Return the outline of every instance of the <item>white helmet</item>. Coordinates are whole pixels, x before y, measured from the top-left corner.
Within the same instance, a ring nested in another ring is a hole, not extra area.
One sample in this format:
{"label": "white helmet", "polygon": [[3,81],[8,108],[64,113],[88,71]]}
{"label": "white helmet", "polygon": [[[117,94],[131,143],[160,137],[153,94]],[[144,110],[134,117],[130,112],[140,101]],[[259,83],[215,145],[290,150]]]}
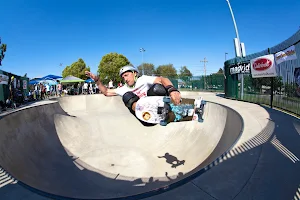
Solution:
{"label": "white helmet", "polygon": [[122,78],[122,74],[128,71],[134,71],[138,73],[139,73],[138,69],[135,68],[135,67],[127,65],[127,66],[122,67],[119,72],[119,74]]}

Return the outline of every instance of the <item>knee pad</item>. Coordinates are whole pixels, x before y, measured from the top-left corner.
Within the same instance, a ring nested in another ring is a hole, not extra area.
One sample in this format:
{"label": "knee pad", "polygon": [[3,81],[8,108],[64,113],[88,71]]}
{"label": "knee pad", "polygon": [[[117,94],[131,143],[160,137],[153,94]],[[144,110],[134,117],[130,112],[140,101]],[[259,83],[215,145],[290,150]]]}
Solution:
{"label": "knee pad", "polygon": [[163,85],[159,84],[157,84],[157,83],[153,85],[147,92],[147,96],[165,96],[167,95],[167,91],[165,87]]}
{"label": "knee pad", "polygon": [[130,92],[126,92],[123,96],[122,99],[126,107],[131,111],[133,111],[132,108],[133,103],[137,102],[139,99],[139,97],[135,94],[133,92],[129,91]]}

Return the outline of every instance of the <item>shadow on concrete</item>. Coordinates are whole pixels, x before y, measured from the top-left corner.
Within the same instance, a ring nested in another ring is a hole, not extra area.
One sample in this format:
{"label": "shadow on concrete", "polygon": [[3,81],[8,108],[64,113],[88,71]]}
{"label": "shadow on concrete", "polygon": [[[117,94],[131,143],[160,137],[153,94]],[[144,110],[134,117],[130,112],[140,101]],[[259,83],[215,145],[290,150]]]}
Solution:
{"label": "shadow on concrete", "polygon": [[216,96],[220,97],[225,98],[225,93],[216,93]]}
{"label": "shadow on concrete", "polygon": [[166,154],[163,156],[158,156],[158,158],[164,158],[166,159],[166,163],[170,164],[172,168],[176,168],[177,166],[184,165],[185,161],[186,160],[178,160],[178,158],[177,157],[172,155],[168,153],[164,153]]}

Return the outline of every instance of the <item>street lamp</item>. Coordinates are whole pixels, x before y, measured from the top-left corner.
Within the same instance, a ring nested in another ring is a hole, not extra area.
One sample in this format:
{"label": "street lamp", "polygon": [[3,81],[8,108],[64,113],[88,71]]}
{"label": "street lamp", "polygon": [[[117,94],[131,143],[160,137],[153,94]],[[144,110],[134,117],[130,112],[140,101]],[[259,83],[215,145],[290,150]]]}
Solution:
{"label": "street lamp", "polygon": [[236,53],[237,57],[240,57],[241,55],[241,45],[239,35],[238,30],[235,19],[231,6],[229,0],[226,0],[228,4],[232,17],[232,18],[234,25],[235,30],[237,39],[238,40],[236,45],[236,43],[235,42],[235,47],[237,52]]}
{"label": "street lamp", "polygon": [[145,49],[144,48],[140,48],[140,52],[142,52],[142,73],[144,76],[144,67],[143,54],[145,51]]}
{"label": "street lamp", "polygon": [[[235,45],[236,57],[240,57],[245,56],[246,52],[245,54],[244,44],[241,45],[240,39],[239,36],[238,30],[235,19],[231,6],[229,0],[226,0],[228,4],[231,14],[234,25],[235,30],[237,39],[237,42],[236,39],[234,43]],[[243,99],[244,87],[244,76],[245,75],[241,74],[241,99]]]}

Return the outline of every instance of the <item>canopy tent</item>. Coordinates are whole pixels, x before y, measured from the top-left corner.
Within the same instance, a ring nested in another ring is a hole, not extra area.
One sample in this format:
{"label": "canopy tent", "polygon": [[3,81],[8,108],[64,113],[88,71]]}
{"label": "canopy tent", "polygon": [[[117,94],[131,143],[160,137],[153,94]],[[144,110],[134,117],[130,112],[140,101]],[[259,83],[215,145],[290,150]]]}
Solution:
{"label": "canopy tent", "polygon": [[39,84],[39,80],[30,80],[29,83],[29,85],[32,85]]}
{"label": "canopy tent", "polygon": [[56,80],[40,80],[39,83],[46,84],[51,85],[49,86],[53,85],[57,85],[58,84]]}
{"label": "canopy tent", "polygon": [[39,84],[39,83],[52,85],[56,85],[57,83],[56,79],[60,79],[62,78],[61,76],[53,75],[50,74],[50,75],[45,76],[41,78],[36,78],[29,81],[29,84],[32,85]]}
{"label": "canopy tent", "polygon": [[42,79],[44,80],[53,79],[51,80],[55,79],[59,79],[63,77],[62,76],[54,75],[50,74],[48,75],[41,78]]}
{"label": "canopy tent", "polygon": [[84,82],[84,80],[74,76],[69,75],[69,76],[66,77],[59,81],[62,83],[73,83],[80,82]]}
{"label": "canopy tent", "polygon": [[86,83],[90,83],[93,82],[91,83],[96,82],[94,80],[90,78],[90,79],[85,80]]}
{"label": "canopy tent", "polygon": [[43,84],[49,84],[50,86],[53,85],[57,85],[57,82],[54,80],[48,80],[40,79],[37,79],[29,81],[29,85],[33,85],[42,83]]}

